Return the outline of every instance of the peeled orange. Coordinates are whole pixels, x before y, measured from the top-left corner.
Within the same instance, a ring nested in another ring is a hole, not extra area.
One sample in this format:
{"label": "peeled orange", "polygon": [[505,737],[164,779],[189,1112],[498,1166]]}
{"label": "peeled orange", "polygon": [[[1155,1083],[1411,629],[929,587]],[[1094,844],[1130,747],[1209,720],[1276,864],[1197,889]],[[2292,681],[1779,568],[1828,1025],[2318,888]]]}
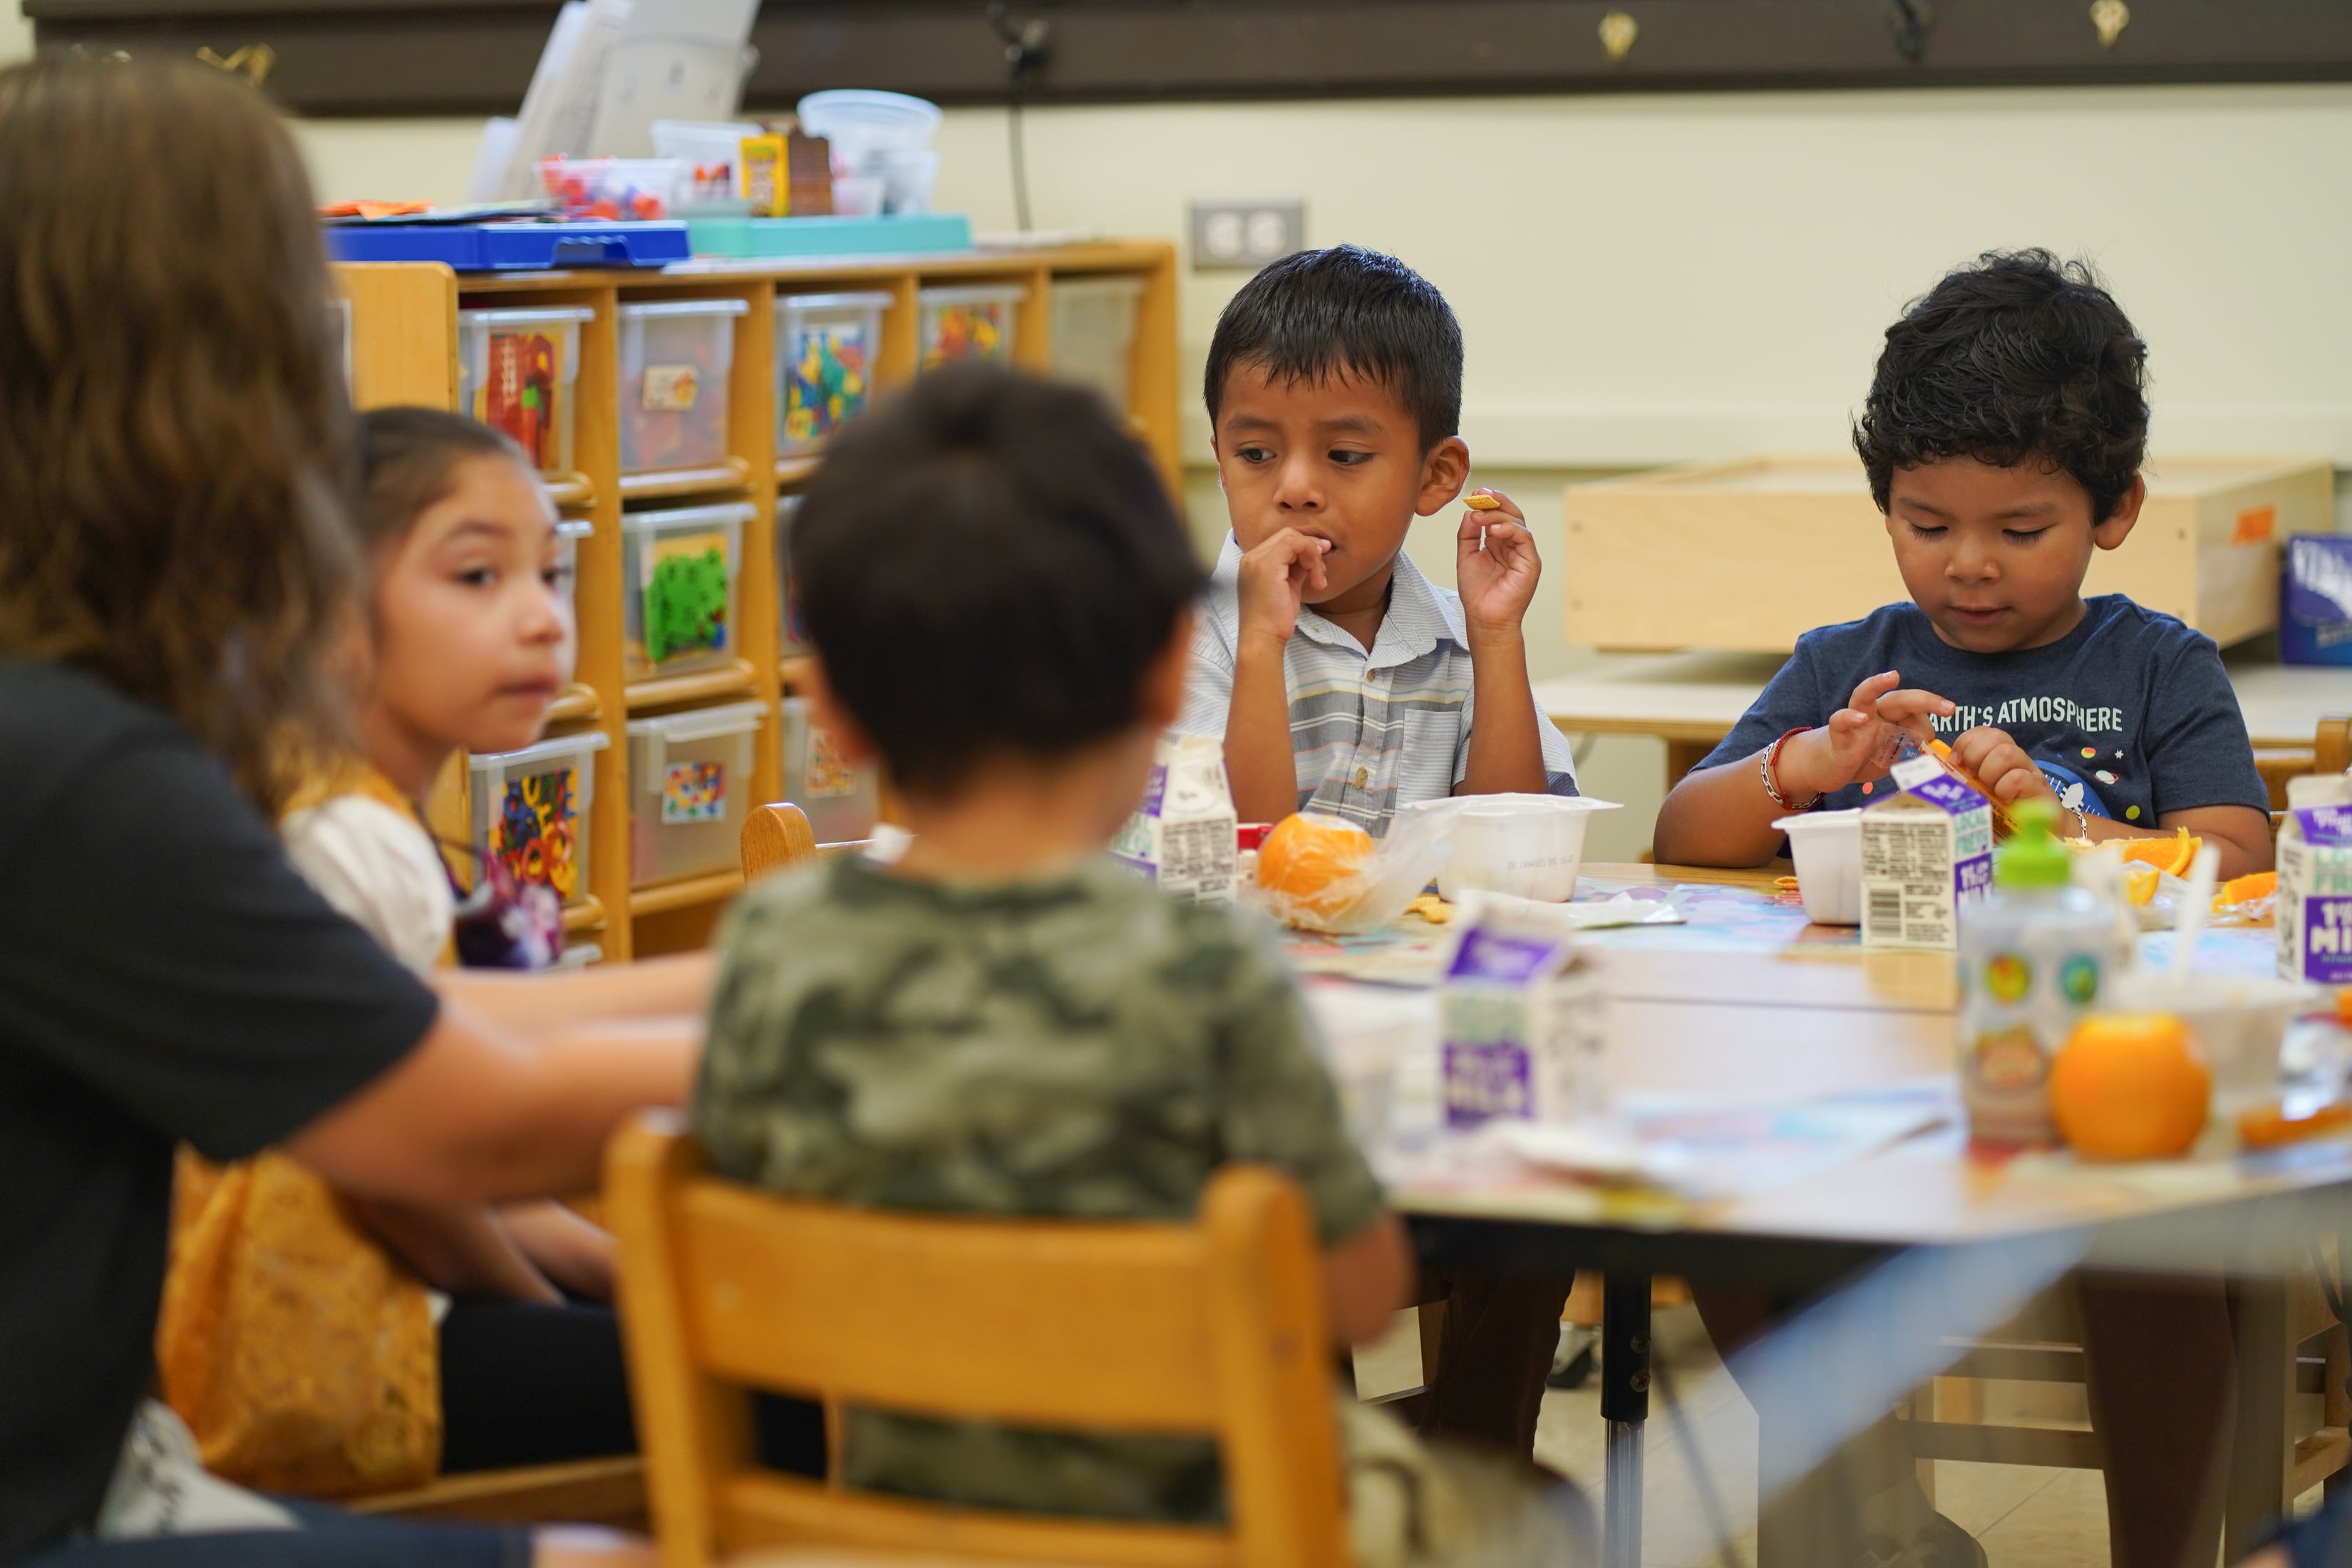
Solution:
{"label": "peeled orange", "polygon": [[2171,839],[2154,837],[2121,841],[2121,854],[2127,864],[2135,862],[2152,866],[2160,871],[2179,877],[2186,875],[2202,844],[2202,839],[2181,827]]}
{"label": "peeled orange", "polygon": [[2233,906],[2249,903],[2275,895],[2277,889],[2277,875],[2274,870],[2250,874],[2231,879],[2222,885],[2214,898],[2212,909],[2217,914]]}
{"label": "peeled orange", "polygon": [[2129,902],[2136,907],[2146,907],[2151,902],[2160,882],[2160,875],[2156,868],[2143,864],[2124,867],[2124,884]]}
{"label": "peeled orange", "polygon": [[1370,859],[1375,845],[1368,832],[1340,818],[1319,814],[1295,814],[1276,824],[1260,847],[1257,872],[1259,887],[1305,915],[1325,919],[1336,917],[1354,897],[1355,889],[1343,885]]}
{"label": "peeled orange", "polygon": [[2210,1073],[2181,1020],[2168,1014],[2092,1016],[2076,1026],[2051,1068],[2048,1089],[2053,1116],[2063,1137],[2086,1161],[2131,1161],[2179,1156],[2193,1144],[2206,1122],[2210,1093]]}

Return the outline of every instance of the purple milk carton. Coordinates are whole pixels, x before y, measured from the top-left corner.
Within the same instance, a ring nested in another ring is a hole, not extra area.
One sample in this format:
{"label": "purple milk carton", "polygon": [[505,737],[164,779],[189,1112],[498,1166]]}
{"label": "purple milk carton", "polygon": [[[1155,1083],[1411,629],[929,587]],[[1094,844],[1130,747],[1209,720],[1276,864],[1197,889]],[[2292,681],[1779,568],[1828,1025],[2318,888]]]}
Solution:
{"label": "purple milk carton", "polygon": [[2335,986],[2352,984],[2352,779],[2337,778],[2291,780],[2290,808],[2282,823],[2277,844],[2278,900],[2276,908],[2277,972],[2283,978]]}
{"label": "purple milk carton", "polygon": [[1498,1117],[1557,1122],[1592,1118],[1605,1112],[1607,1098],[1603,1068],[1609,1003],[1597,964],[1587,959],[1566,931],[1517,924],[1477,910],[1474,901],[1463,910],[1464,927],[1440,988],[1443,1092],[1447,1126],[1463,1130]]}
{"label": "purple milk carton", "polygon": [[1991,881],[1991,808],[1986,797],[1953,774],[1935,756],[1923,754],[1896,764],[1889,777],[1895,792],[1865,807],[1860,818],[1863,943],[1868,948],[1955,950],[1960,910],[1987,897]]}

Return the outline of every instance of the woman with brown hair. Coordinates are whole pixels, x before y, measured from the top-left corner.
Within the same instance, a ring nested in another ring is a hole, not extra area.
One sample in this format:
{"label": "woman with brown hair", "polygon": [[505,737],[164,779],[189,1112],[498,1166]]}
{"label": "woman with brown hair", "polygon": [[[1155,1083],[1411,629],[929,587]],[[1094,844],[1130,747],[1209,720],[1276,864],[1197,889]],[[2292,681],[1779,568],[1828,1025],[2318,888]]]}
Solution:
{"label": "woman with brown hair", "polygon": [[339,744],[330,651],[353,614],[354,549],[341,512],[350,437],[310,193],[290,138],[253,93],[200,68],[49,59],[0,72],[0,1136],[11,1179],[0,1186],[0,1561],[185,1563],[613,1562],[643,1558],[637,1542],[367,1523],[253,1501],[278,1529],[190,1534],[173,1488],[125,1500],[134,1413],[148,1388],[175,1143],[224,1162],[277,1145],[346,1192],[402,1204],[470,1205],[587,1189],[606,1134],[633,1106],[678,1101],[694,1068],[707,969],[677,965],[666,983],[530,988],[455,976],[427,987],[327,905],[287,865],[270,821],[303,772]]}

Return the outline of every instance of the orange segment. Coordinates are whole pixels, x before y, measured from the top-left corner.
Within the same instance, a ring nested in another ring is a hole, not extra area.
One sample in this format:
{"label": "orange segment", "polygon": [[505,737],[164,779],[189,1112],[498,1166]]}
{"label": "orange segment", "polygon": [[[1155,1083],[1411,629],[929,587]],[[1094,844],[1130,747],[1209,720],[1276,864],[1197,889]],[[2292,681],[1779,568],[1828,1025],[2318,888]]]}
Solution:
{"label": "orange segment", "polygon": [[2152,837],[2119,841],[2124,860],[2153,866],[2160,871],[2178,877],[2186,875],[2202,844],[2202,839],[2181,827],[2172,838]]}
{"label": "orange segment", "polygon": [[2159,885],[2159,873],[2155,868],[2145,865],[2126,865],[2124,868],[2124,882],[2128,900],[2136,907],[2146,907],[2150,903]]}
{"label": "orange segment", "polygon": [[2224,883],[2215,897],[2212,906],[2214,912],[2221,912],[2232,906],[2250,903],[2276,895],[2277,877],[2274,870],[2242,876]]}
{"label": "orange segment", "polygon": [[2305,1117],[2289,1120],[2276,1101],[2242,1111],[2238,1119],[2237,1129],[2242,1144],[2251,1149],[2267,1149],[2326,1135],[2352,1126],[2352,1105],[2338,1101],[2321,1107]]}
{"label": "orange segment", "polygon": [[2094,1161],[2133,1161],[2178,1156],[2187,1152],[2204,1127],[2210,1102],[2210,1076],[2183,1022],[2169,1015],[2094,1015],[2078,1025],[2058,1055],[2048,1079],[2052,1113],[2062,1134],[2082,1158]]}

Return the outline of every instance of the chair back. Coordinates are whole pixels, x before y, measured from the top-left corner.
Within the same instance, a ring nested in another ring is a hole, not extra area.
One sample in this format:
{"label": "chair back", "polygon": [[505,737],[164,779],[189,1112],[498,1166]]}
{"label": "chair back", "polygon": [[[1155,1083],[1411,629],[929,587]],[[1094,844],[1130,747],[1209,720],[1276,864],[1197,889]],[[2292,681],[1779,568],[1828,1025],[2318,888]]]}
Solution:
{"label": "chair back", "polygon": [[801,807],[786,801],[753,806],[747,816],[739,838],[739,850],[744,879],[748,884],[771,872],[812,858],[818,852],[813,829]]}
{"label": "chair back", "polygon": [[[705,1176],[697,1144],[651,1112],[618,1135],[608,1156],[609,1220],[619,1240],[624,1324],[652,1510],[665,1568],[696,1568],[751,1547],[816,1544],[1036,1563],[1130,1563],[1178,1568],[1341,1568],[1347,1560],[1344,1500],[1318,1260],[1304,1200],[1288,1178],[1263,1167],[1232,1166],[1213,1178],[1192,1225],[924,1216],[792,1200]],[[850,1406],[1034,1427],[1208,1436],[1220,1446],[1230,1522],[1226,1530],[1023,1515],[849,1490],[839,1481],[841,1413]],[[749,1389],[823,1399],[835,1479],[815,1483],[759,1468],[750,1444]]]}

